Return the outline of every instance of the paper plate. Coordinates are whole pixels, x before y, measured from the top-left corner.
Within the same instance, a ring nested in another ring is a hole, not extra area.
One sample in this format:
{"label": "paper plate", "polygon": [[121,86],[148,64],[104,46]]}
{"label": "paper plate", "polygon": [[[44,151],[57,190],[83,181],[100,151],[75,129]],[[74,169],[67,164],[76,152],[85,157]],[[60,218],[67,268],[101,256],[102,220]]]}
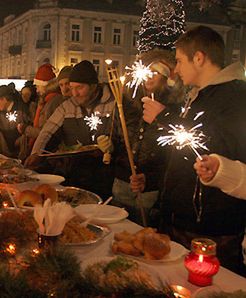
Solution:
{"label": "paper plate", "polygon": [[147,259],[142,256],[137,257],[135,256],[125,254],[121,253],[117,253],[117,254],[129,257],[130,258],[149,264],[155,265],[156,264],[162,264],[168,262],[172,262],[177,260],[186,254],[188,251],[185,247],[178,243],[171,241],[170,244],[171,249],[169,254],[166,255],[163,259],[157,260],[151,260]]}
{"label": "paper plate", "polygon": [[[85,219],[91,216],[96,212],[96,215],[93,220],[97,222],[109,224],[118,222],[128,217],[128,212],[122,208],[117,207],[109,205],[88,204],[83,204],[75,208],[76,213],[82,218]],[[100,211],[96,211],[99,210],[96,208],[100,208]]]}
{"label": "paper plate", "polygon": [[33,178],[35,178],[39,180],[39,183],[48,184],[59,184],[64,181],[65,181],[65,178],[63,176],[47,174],[35,174],[30,176]]}

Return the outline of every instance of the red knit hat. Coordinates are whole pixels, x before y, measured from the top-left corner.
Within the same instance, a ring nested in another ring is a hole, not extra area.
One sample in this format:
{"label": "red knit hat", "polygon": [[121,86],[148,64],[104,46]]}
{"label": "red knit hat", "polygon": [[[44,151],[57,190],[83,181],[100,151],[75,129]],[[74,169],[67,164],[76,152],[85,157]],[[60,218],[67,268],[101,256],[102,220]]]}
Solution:
{"label": "red knit hat", "polygon": [[46,86],[50,80],[54,79],[56,76],[54,72],[53,71],[54,67],[51,64],[47,63],[42,65],[41,65],[38,69],[34,79],[34,84],[37,85],[42,86]]}

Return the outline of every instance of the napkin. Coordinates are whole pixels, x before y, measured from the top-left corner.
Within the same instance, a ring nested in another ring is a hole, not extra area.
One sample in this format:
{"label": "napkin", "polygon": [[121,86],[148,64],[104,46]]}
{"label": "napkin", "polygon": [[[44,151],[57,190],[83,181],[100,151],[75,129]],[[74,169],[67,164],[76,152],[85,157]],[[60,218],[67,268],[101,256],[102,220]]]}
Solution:
{"label": "napkin", "polygon": [[63,230],[65,225],[69,220],[75,216],[75,213],[72,207],[65,202],[60,202],[51,204],[51,200],[47,199],[44,203],[44,205],[42,206],[38,206],[34,208],[34,218],[38,224],[40,233],[44,235],[51,236],[53,236],[61,234]]}

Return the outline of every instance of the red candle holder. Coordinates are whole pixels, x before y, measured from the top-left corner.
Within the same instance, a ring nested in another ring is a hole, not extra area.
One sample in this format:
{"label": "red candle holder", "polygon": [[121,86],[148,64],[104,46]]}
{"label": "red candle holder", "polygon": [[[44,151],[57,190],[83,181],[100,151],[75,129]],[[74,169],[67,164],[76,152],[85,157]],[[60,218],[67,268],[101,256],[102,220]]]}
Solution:
{"label": "red candle holder", "polygon": [[204,238],[197,238],[192,240],[191,247],[191,251],[185,258],[184,262],[185,266],[189,273],[188,280],[193,284],[200,286],[207,286],[212,284],[212,277],[218,272],[220,264],[216,256],[216,243],[210,239]]}

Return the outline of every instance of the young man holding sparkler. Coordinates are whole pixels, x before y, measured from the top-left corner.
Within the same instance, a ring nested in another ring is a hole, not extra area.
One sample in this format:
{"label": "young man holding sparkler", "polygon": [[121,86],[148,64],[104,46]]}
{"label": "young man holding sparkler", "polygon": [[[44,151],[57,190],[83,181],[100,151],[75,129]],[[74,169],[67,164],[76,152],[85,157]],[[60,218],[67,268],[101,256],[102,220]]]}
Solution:
{"label": "young man holding sparkler", "polygon": [[27,119],[27,115],[23,113],[23,112],[20,108],[18,103],[14,100],[15,96],[12,91],[8,86],[2,85],[0,88],[0,153],[5,155],[9,157],[18,157],[18,150],[16,145],[16,141],[20,135],[17,129],[17,123],[24,122],[24,119]]}
{"label": "young man holding sparkler", "polygon": [[[40,166],[42,159],[38,156],[46,150],[54,152],[58,149],[58,146],[62,144],[68,147],[80,144],[84,146],[96,143],[94,140],[95,135],[109,132],[111,125],[111,116],[114,106],[114,99],[107,84],[100,84],[98,80],[98,75],[92,63],[86,60],[84,60],[74,66],[69,77],[72,97],[63,102],[56,110],[48,120],[41,131],[33,147],[32,154],[26,161],[26,166],[31,167],[35,167]],[[98,151],[83,153],[82,155],[70,156],[70,167],[65,176],[67,184],[83,188],[96,193],[105,198],[111,195],[112,183],[111,167],[102,163],[102,153]],[[93,122],[97,117],[98,125]]]}
{"label": "young man holding sparkler", "polygon": [[[216,31],[204,26],[198,26],[188,31],[180,37],[176,43],[176,64],[175,72],[179,74],[184,84],[193,87],[190,97],[181,116],[184,118],[184,126],[189,122],[194,126],[193,120],[198,113],[203,112],[199,119],[203,125],[202,130],[208,139],[206,145],[210,151],[223,155],[228,158],[246,162],[246,144],[245,133],[246,121],[245,117],[246,111],[246,83],[244,79],[244,69],[238,62],[223,68],[224,62],[224,43],[222,38]],[[241,244],[244,236],[246,205],[244,200],[238,200],[231,196],[224,193],[218,189],[201,185],[193,168],[194,158],[188,146],[180,150],[173,150],[169,166],[166,174],[162,200],[162,221],[161,228],[169,233],[172,239],[184,245],[189,248],[192,239],[200,236],[210,238],[217,242],[217,254],[222,265],[236,272],[243,274],[243,262]],[[145,113],[143,118],[147,121],[158,118],[164,125],[175,124],[175,121],[183,122],[171,116],[162,118],[153,113],[152,101],[147,101],[144,105]]]}

